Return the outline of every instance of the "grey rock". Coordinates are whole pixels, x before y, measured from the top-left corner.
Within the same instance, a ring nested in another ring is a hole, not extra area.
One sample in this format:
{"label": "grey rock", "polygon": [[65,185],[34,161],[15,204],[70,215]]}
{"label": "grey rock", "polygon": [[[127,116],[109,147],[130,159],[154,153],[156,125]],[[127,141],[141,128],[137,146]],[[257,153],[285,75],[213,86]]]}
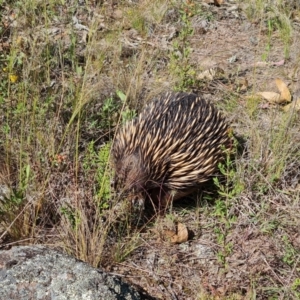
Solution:
{"label": "grey rock", "polygon": [[7,185],[3,184],[2,185],[0,181],[0,203],[1,201],[4,202],[4,200],[10,197],[11,190],[10,189]]}
{"label": "grey rock", "polygon": [[65,300],[69,299],[76,300],[84,300],[103,299],[107,300],[114,299],[152,299],[139,292],[129,285],[118,278],[98,269],[93,268],[85,263],[67,255],[43,246],[18,246],[8,250],[0,251],[0,300],[14,299],[23,300],[35,299],[40,300]]}

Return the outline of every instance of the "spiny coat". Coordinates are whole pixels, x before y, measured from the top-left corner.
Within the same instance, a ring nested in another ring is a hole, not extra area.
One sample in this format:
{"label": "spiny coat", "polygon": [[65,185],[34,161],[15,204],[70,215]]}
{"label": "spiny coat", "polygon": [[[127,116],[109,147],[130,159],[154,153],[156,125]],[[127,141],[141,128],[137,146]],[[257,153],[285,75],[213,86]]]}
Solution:
{"label": "spiny coat", "polygon": [[182,93],[167,93],[150,102],[136,118],[126,123],[116,134],[113,146],[113,159],[115,167],[115,186],[117,190],[130,194],[130,196],[144,199],[148,198],[165,206],[168,201],[175,200],[194,191],[215,174],[218,164],[224,156],[224,150],[230,148],[229,128],[223,116],[218,112],[214,106],[198,96],[180,92]]}

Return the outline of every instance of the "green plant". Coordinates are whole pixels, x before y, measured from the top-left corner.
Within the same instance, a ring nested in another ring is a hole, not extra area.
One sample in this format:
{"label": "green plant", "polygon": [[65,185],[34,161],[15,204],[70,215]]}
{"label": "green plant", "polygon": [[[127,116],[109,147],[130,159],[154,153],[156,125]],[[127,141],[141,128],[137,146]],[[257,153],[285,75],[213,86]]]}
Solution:
{"label": "green plant", "polygon": [[288,265],[292,266],[299,261],[300,256],[299,256],[300,254],[292,245],[289,240],[287,236],[286,235],[282,237],[282,241],[285,247],[285,252],[283,258],[282,257],[283,262],[287,263]]}
{"label": "green plant", "polygon": [[[124,123],[132,119],[136,116],[136,114],[135,110],[129,108],[126,102],[127,97],[126,96],[122,91],[117,91],[116,93],[121,102],[119,102],[113,97],[106,98],[101,108],[101,110],[99,118],[100,119],[99,124],[102,129],[110,129],[117,121],[117,116],[120,111],[121,117],[121,122]],[[95,124],[90,126],[95,126],[99,122],[95,121]]]}
{"label": "green plant", "polygon": [[94,190],[93,192],[100,214],[109,207],[109,201],[111,198],[110,175],[110,169],[109,164],[111,143],[107,143],[102,146],[98,152],[96,151],[95,142],[93,141],[88,144],[88,145],[83,162],[83,168],[86,176],[90,176],[90,174],[94,174],[95,178],[92,179],[97,183],[94,186]]}
{"label": "green plant", "polygon": [[122,123],[124,123],[136,117],[136,111],[132,109],[129,108],[126,104],[127,97],[126,96],[122,91],[117,91],[117,95],[120,99],[122,103],[121,117]]}
{"label": "green plant", "polygon": [[[4,226],[9,234],[11,238],[16,239],[20,238],[24,236],[32,234],[36,225],[38,210],[39,205],[40,205],[39,201],[34,201],[32,204],[27,202],[28,189],[30,185],[33,175],[28,164],[22,168],[19,179],[19,184],[14,189],[10,186],[2,185],[2,182],[0,182],[1,194],[4,190],[4,195],[3,199],[0,199],[0,215]],[[34,212],[30,212],[31,210],[31,205],[34,209]]]}
{"label": "green plant", "polygon": [[189,39],[194,33],[189,16],[187,12],[183,7],[180,11],[182,27],[179,34],[177,39],[173,43],[173,49],[170,55],[170,59],[169,66],[170,70],[175,77],[177,82],[175,90],[182,91],[188,90],[195,82],[195,76],[196,72],[192,66],[190,60],[190,56],[192,52]]}
{"label": "green plant", "polygon": [[106,143],[100,150],[98,156],[97,180],[97,181],[99,185],[99,189],[97,193],[97,199],[98,205],[100,210],[109,208],[109,201],[111,198],[111,188],[110,184],[111,180],[109,172],[109,168],[110,148],[111,147],[110,143]]}
{"label": "green plant", "polygon": [[[233,161],[230,153],[228,153],[224,162],[219,164],[219,168],[220,172],[224,178],[222,181],[218,176],[213,178],[214,185],[216,186],[219,197],[216,201],[214,205],[214,209],[212,213],[216,218],[217,222],[214,231],[216,235],[218,244],[220,245],[220,249],[218,253],[218,257],[223,266],[226,267],[226,258],[231,252],[233,247],[232,243],[227,241],[227,237],[231,230],[232,226],[236,223],[237,217],[233,212],[232,208],[235,204],[236,198],[241,194],[244,189],[244,184],[239,180],[237,172]],[[235,148],[238,146],[235,144]]]}
{"label": "green plant", "polygon": [[70,207],[66,206],[62,206],[60,209],[61,215],[65,217],[68,221],[71,226],[72,229],[75,230],[76,230],[77,227],[80,220],[78,214],[75,210]]}
{"label": "green plant", "polygon": [[294,292],[295,296],[299,299],[300,297],[300,278],[296,278],[292,284],[292,289]]}
{"label": "green plant", "polygon": [[268,38],[267,43],[265,47],[265,51],[262,55],[262,60],[265,61],[267,60],[271,49],[272,44],[271,42],[274,25],[274,24],[272,20],[268,20],[267,23],[267,30],[268,34],[267,36]]}
{"label": "green plant", "polygon": [[101,109],[100,116],[100,127],[104,129],[108,129],[113,125],[114,121],[114,114],[116,113],[117,109],[117,104],[114,99],[115,98],[110,97],[106,99],[105,100]]}
{"label": "green plant", "polygon": [[133,251],[140,247],[142,243],[142,239],[141,239],[139,234],[137,233],[133,233],[132,235],[132,231],[127,237],[124,237],[123,231],[118,232],[120,235],[117,242],[115,244],[112,252],[113,254],[113,258],[115,262],[120,263],[124,261]]}
{"label": "green plant", "polygon": [[293,6],[288,4],[283,1],[271,1],[253,0],[249,0],[246,7],[245,11],[249,19],[254,20],[261,19],[262,26],[266,25],[267,31],[267,42],[266,46],[265,51],[262,55],[262,60],[267,60],[272,46],[274,46],[274,42],[272,42],[274,32],[278,31],[280,37],[284,45],[284,53],[285,57],[289,57],[290,46],[292,34],[292,30],[291,17],[293,10]]}
{"label": "green plant", "polygon": [[226,180],[221,182],[217,176],[213,178],[214,183],[218,190],[219,195],[224,199],[228,201],[235,198],[237,196],[243,191],[244,185],[241,180],[239,180],[234,159],[233,160],[233,156],[237,153],[238,146],[238,141],[234,137],[230,131],[229,133],[232,140],[232,149],[225,153],[225,158],[224,162],[219,163],[218,167],[220,172]]}
{"label": "green plant", "polygon": [[143,35],[146,33],[146,22],[145,18],[142,13],[142,11],[138,8],[140,7],[132,7],[134,8],[129,8],[127,11],[127,16],[131,23],[132,28],[133,28]]}
{"label": "green plant", "polygon": [[284,54],[286,58],[288,58],[290,53],[290,47],[292,35],[292,26],[290,18],[290,14],[283,14],[279,15],[275,22],[275,25],[279,32],[281,38],[284,44]]}

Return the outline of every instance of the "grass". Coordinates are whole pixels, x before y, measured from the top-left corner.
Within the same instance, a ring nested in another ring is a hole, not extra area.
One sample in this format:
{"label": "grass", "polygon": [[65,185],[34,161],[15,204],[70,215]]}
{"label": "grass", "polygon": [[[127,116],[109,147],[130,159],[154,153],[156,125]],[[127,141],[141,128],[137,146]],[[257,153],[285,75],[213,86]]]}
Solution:
{"label": "grass", "polygon": [[[280,77],[290,82],[291,91],[295,92],[299,53],[294,42],[298,37],[293,28],[294,16],[300,11],[287,1],[240,1],[241,13],[248,19],[241,19],[253,29],[259,40],[253,48],[246,46],[241,50],[240,45],[248,41],[248,32],[235,44],[232,40],[239,32],[214,36],[229,18],[220,19],[221,10],[213,6],[208,7],[195,1],[141,1],[134,3],[123,1],[115,7],[90,1],[86,6],[73,1],[20,1],[0,1],[2,20],[0,26],[0,246],[4,249],[15,244],[32,244],[41,243],[56,247],[62,246],[68,253],[95,266],[101,266],[131,276],[132,281],[140,275],[144,278],[140,284],[154,296],[168,297],[174,293],[181,299],[189,298],[200,299],[264,299],[268,298],[295,299],[300,296],[299,185],[299,116],[297,112],[286,113],[275,107],[262,108],[261,100],[256,97],[256,92],[266,88],[271,80]],[[110,162],[110,150],[116,128],[136,116],[143,105],[155,96],[166,90],[182,90],[202,93],[216,104],[228,118],[239,141],[238,152],[233,160],[227,160],[221,165],[219,174],[193,198],[174,204],[165,218],[158,218],[140,228],[132,225],[126,203],[122,202],[110,187],[113,171]],[[161,241],[165,227],[172,227],[176,221],[186,224],[193,234],[189,244],[174,245]],[[210,82],[198,80],[197,76],[205,58],[213,65],[221,65],[226,76]],[[280,57],[290,60],[281,68],[267,66],[263,70],[249,67],[253,62],[278,61]],[[244,63],[247,63],[246,76],[250,83],[245,93],[235,88],[235,80],[239,79]],[[237,63],[226,64],[227,57],[238,56]],[[166,288],[163,294],[156,288],[162,281]],[[289,69],[294,72],[290,81]]]}
{"label": "grass", "polygon": [[265,52],[262,58],[266,60],[270,51],[270,48],[274,46],[273,43],[277,43],[278,39],[272,41],[272,33],[277,32],[284,45],[284,53],[286,58],[288,58],[290,49],[290,43],[292,36],[292,21],[291,16],[293,8],[293,3],[289,1],[275,0],[277,1],[270,1],[253,0],[249,1],[246,1],[245,11],[249,19],[255,20],[260,19],[264,22],[267,28],[268,34],[268,42],[266,45]]}

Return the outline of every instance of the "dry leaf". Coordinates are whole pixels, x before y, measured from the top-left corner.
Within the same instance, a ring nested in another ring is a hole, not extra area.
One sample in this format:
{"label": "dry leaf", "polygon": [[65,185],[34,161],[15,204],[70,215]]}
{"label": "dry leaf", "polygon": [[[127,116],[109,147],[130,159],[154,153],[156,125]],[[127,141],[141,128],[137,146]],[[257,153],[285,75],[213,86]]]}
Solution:
{"label": "dry leaf", "polygon": [[275,66],[280,66],[284,65],[285,61],[284,59],[282,60],[281,60],[277,62],[273,62],[272,65]]}
{"label": "dry leaf", "polygon": [[172,230],[164,230],[164,234],[167,239],[172,243],[182,243],[187,241],[188,239],[188,231],[187,227],[183,224],[182,223],[178,223],[177,225],[176,232]]}
{"label": "dry leaf", "polygon": [[289,90],[287,86],[282,80],[278,78],[278,79],[275,80],[276,84],[277,87],[281,94],[281,99],[287,101],[287,102],[291,102],[291,95]]}
{"label": "dry leaf", "polygon": [[188,230],[186,226],[187,225],[181,224],[183,223],[178,223],[177,228],[177,240],[173,242],[176,243],[182,243],[187,241],[188,239]]}
{"label": "dry leaf", "polygon": [[281,95],[277,94],[279,93],[271,92],[260,92],[256,94],[260,96],[261,96],[265,99],[271,103],[279,103],[286,102],[281,99]]}
{"label": "dry leaf", "polygon": [[222,77],[223,73],[224,75],[224,70],[218,67],[214,68],[211,68],[204,71],[199,74],[198,73],[197,80],[202,80],[206,79],[207,80],[211,80],[211,81],[215,79],[216,78]]}
{"label": "dry leaf", "polygon": [[218,6],[220,5],[225,1],[223,0],[214,0],[214,4]]}
{"label": "dry leaf", "polygon": [[255,67],[265,67],[269,65],[268,62],[255,62],[255,64],[254,62],[252,66]]}
{"label": "dry leaf", "polygon": [[172,230],[163,230],[164,237],[171,241],[174,237],[175,235],[176,237],[176,232]]}
{"label": "dry leaf", "polygon": [[247,78],[241,78],[239,79],[237,84],[240,91],[246,91],[248,88],[248,82]]}
{"label": "dry leaf", "polygon": [[291,110],[300,111],[300,98],[299,98],[295,101],[294,101],[291,103],[283,107],[283,109],[286,113],[287,112]]}

